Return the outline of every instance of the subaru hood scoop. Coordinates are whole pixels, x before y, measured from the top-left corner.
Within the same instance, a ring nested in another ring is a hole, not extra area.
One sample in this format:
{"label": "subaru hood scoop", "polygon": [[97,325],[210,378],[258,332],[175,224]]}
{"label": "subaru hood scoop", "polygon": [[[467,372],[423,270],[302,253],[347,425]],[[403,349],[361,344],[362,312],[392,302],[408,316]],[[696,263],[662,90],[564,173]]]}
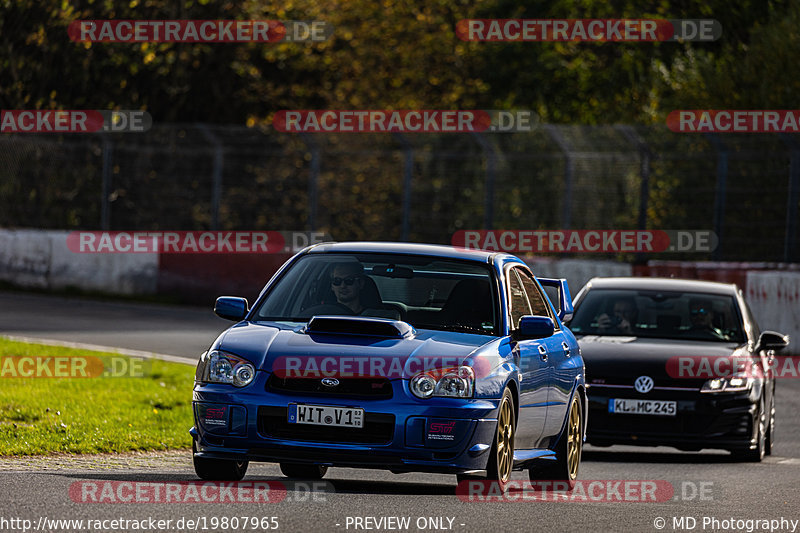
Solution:
{"label": "subaru hood scoop", "polygon": [[397,320],[363,317],[335,316],[314,316],[303,329],[302,332],[308,334],[331,334],[354,335],[388,338],[409,338],[416,334],[414,328],[408,323]]}

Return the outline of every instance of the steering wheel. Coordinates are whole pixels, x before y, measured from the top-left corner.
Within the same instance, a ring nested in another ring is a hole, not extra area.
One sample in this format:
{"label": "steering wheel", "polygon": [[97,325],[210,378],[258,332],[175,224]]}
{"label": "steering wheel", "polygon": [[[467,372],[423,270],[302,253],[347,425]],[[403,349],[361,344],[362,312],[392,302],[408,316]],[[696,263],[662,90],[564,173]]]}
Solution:
{"label": "steering wheel", "polygon": [[701,327],[691,328],[688,330],[688,334],[716,340],[727,340],[724,334],[720,331],[712,327],[703,326]]}

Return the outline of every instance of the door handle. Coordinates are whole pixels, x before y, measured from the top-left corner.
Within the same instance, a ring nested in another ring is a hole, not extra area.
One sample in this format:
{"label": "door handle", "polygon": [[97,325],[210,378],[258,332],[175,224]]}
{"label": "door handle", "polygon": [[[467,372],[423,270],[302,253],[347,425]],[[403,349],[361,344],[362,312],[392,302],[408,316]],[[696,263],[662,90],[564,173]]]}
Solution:
{"label": "door handle", "polygon": [[564,351],[565,356],[568,357],[570,356],[570,349],[569,345],[565,342],[562,342],[562,347]]}
{"label": "door handle", "polygon": [[538,352],[539,350],[541,360],[546,362],[548,359],[548,355],[547,350],[544,345],[539,345],[538,348]]}

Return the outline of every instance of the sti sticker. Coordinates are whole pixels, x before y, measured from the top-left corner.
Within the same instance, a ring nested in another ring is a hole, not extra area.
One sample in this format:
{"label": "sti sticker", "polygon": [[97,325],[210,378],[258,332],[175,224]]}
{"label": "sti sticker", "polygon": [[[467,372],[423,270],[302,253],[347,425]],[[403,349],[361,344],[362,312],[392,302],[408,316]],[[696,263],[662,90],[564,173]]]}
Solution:
{"label": "sti sticker", "polygon": [[456,420],[451,420],[449,421],[432,419],[427,421],[427,427],[426,436],[427,440],[451,441],[455,441],[455,432]]}
{"label": "sti sticker", "polygon": [[204,413],[201,417],[205,425],[210,426],[227,426],[227,406],[218,406],[216,407],[206,407]]}

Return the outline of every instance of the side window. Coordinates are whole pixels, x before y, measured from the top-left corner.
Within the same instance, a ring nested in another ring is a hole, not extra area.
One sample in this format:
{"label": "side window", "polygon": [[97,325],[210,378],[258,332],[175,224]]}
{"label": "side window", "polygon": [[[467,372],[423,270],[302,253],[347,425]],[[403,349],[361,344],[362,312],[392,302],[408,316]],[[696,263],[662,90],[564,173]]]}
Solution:
{"label": "side window", "polygon": [[519,320],[522,316],[531,314],[524,288],[520,281],[515,269],[508,270],[508,277],[511,319],[511,329],[518,329]]}
{"label": "side window", "polygon": [[550,316],[547,305],[538,287],[533,279],[524,270],[520,270],[519,274],[528,297],[528,298],[533,315]]}

